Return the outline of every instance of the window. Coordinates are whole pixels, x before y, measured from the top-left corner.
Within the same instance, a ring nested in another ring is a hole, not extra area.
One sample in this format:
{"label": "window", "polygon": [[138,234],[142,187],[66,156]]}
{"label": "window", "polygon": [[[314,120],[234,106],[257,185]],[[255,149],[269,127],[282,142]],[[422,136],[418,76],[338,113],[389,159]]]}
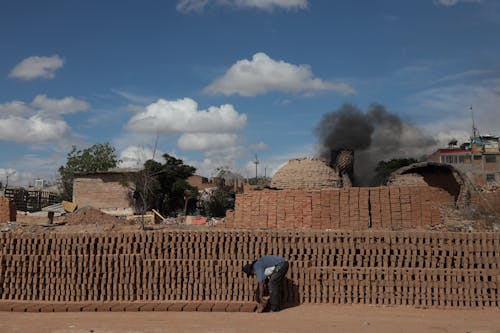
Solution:
{"label": "window", "polygon": [[495,175],[493,174],[486,174],[486,181],[489,182],[495,182]]}
{"label": "window", "polygon": [[486,155],[485,158],[485,162],[488,163],[496,163],[496,155]]}
{"label": "window", "polygon": [[456,155],[447,155],[445,156],[441,156],[441,162],[444,163],[450,164],[454,164],[458,163],[458,156]]}

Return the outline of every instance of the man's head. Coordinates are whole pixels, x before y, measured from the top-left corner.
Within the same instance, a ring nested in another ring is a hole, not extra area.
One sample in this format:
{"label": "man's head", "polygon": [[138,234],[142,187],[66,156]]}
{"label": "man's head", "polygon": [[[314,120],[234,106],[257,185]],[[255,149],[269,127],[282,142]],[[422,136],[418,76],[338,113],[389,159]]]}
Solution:
{"label": "man's head", "polygon": [[246,272],[247,277],[248,277],[252,275],[253,275],[253,263],[249,263],[249,264],[244,265],[242,269],[245,274]]}

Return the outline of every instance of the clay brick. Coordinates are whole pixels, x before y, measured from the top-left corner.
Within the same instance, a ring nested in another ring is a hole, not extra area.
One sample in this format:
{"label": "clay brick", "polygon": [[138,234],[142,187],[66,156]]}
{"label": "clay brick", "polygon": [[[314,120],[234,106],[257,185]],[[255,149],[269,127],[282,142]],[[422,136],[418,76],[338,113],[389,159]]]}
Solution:
{"label": "clay brick", "polygon": [[171,311],[178,312],[183,311],[183,308],[187,306],[190,303],[186,302],[173,302],[175,303],[171,303],[167,311]]}
{"label": "clay brick", "polygon": [[212,308],[212,312],[225,312],[229,304],[225,302],[216,302]]}
{"label": "clay brick", "polygon": [[241,303],[236,303],[233,302],[229,303],[225,310],[227,312],[240,312],[242,305]]}
{"label": "clay brick", "polygon": [[240,312],[255,312],[257,307],[257,304],[255,303],[244,303],[241,305]]}
{"label": "clay brick", "polygon": [[214,306],[213,302],[203,302],[197,307],[196,311],[201,312],[210,312],[212,311],[212,307]]}

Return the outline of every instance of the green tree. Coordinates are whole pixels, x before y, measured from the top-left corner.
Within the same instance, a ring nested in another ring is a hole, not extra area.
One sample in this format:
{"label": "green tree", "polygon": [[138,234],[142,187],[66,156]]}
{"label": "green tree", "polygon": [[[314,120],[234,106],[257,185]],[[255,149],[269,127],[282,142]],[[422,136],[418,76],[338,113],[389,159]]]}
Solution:
{"label": "green tree", "polygon": [[382,161],[378,162],[377,166],[375,169],[374,185],[381,185],[386,183],[389,177],[393,172],[402,167],[419,162],[413,158],[400,158],[398,159],[392,159],[388,161]]}
{"label": "green tree", "polygon": [[225,217],[227,209],[234,209],[234,192],[226,189],[226,188],[219,187],[213,191],[210,195],[208,199],[203,204],[204,208],[206,212],[209,217]]}
{"label": "green tree", "polygon": [[105,143],[103,144],[95,144],[88,148],[81,150],[74,146],[72,146],[72,150],[68,153],[67,158],[66,165],[60,166],[58,170],[61,178],[61,198],[64,200],[72,200],[73,190],[73,184],[74,174],[77,172],[92,172],[108,170],[110,168],[116,167],[119,161],[116,155],[115,148],[109,145],[109,143]]}
{"label": "green tree", "polygon": [[162,164],[153,160],[146,161],[144,165],[144,170],[137,185],[137,189],[143,199],[144,208],[149,209],[154,208],[165,214],[176,212],[183,209],[186,200],[191,203],[190,209],[194,204],[194,200],[188,200],[190,198],[195,199],[198,193],[198,189],[192,186],[187,182],[187,178],[193,175],[196,170],[194,166],[185,165],[182,160],[173,157],[168,154],[164,154],[165,163]]}

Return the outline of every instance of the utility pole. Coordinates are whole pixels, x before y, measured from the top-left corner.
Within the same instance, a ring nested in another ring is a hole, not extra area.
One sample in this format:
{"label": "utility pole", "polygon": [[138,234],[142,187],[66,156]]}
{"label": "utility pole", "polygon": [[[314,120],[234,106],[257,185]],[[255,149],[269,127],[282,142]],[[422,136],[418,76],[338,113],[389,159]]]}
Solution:
{"label": "utility pole", "polygon": [[13,171],[11,172],[6,174],[6,183],[5,187],[7,188],[8,187],[9,177],[15,174],[16,172],[17,171]]}
{"label": "utility pole", "polygon": [[261,162],[259,162],[257,154],[255,154],[255,161],[253,162],[255,165],[255,179],[257,182],[258,170],[258,164]]}

